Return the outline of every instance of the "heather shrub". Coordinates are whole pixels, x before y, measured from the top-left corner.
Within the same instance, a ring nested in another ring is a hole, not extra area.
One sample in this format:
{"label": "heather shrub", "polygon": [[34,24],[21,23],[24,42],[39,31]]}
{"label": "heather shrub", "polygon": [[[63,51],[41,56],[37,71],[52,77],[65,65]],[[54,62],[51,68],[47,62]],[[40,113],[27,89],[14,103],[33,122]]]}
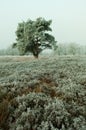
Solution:
{"label": "heather shrub", "polygon": [[0,128],[3,128],[3,130],[7,129],[8,130],[8,120],[9,112],[8,105],[8,101],[5,100],[1,102],[0,105]]}
{"label": "heather shrub", "polygon": [[19,61],[20,59],[16,61],[13,57],[4,59],[0,58],[0,129],[3,130],[57,130],[85,130],[86,128],[86,81],[85,83],[86,78],[85,74],[86,68],[86,57],[82,57],[78,56],[74,57],[69,56],[65,57],[64,56],[60,56],[58,57],[47,57],[43,59],[43,58],[37,60],[33,60],[33,59],[28,61],[22,60],[24,61]]}
{"label": "heather shrub", "polygon": [[57,129],[55,128],[61,129],[64,125],[64,128],[68,128],[69,124],[70,115],[66,110],[64,105],[62,101],[61,101],[56,98],[53,99],[49,96],[44,95],[46,94],[40,93],[29,93],[28,95],[24,95],[21,97],[19,96],[15,99],[17,100],[19,105],[18,106],[11,117],[9,118],[15,118],[15,122],[12,123],[12,120],[8,119],[10,120],[10,129],[15,129],[13,130],[17,129],[16,130],[21,128],[22,129],[26,129],[24,130],[30,129],[34,129],[32,130],[36,129],[38,130],[40,129],[44,129],[43,126],[43,121],[45,125],[46,123],[48,123],[47,129],[49,130],[50,128]]}

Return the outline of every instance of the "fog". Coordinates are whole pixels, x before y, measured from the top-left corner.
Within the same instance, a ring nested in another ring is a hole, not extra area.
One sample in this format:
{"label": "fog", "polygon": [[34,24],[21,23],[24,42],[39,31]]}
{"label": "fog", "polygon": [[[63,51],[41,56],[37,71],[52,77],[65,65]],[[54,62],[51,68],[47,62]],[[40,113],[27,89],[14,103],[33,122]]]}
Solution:
{"label": "fog", "polygon": [[58,42],[63,43],[67,43],[74,42],[80,44],[86,44],[86,35],[85,37],[86,31],[86,0],[46,0],[14,0],[16,1],[8,0],[4,0],[2,1],[0,0],[0,49],[6,48],[10,46],[15,40],[16,39],[15,32],[17,28],[18,23],[23,21],[23,20],[25,21],[30,18],[30,19],[34,20],[38,17],[43,17],[48,20],[51,19],[52,19],[52,33],[55,37]]}

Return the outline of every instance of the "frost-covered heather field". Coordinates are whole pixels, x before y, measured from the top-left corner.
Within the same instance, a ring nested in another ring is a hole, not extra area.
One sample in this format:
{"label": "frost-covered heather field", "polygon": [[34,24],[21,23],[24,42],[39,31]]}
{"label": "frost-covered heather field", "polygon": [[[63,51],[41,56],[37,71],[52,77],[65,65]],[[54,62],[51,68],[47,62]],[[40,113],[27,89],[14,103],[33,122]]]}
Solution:
{"label": "frost-covered heather field", "polygon": [[28,57],[27,56],[23,57],[0,57],[0,130],[86,130],[86,56],[68,56],[42,57],[37,60],[32,57]]}

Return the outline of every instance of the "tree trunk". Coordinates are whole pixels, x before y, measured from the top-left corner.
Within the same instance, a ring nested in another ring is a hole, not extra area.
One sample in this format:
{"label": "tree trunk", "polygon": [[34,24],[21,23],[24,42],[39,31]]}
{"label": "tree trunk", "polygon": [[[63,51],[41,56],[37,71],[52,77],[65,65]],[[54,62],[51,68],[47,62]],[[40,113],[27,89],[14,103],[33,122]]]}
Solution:
{"label": "tree trunk", "polygon": [[37,59],[38,59],[38,55],[33,56]]}
{"label": "tree trunk", "polygon": [[39,52],[38,49],[38,44],[36,44],[36,46],[34,48],[33,53],[34,57],[38,59]]}
{"label": "tree trunk", "polygon": [[37,52],[33,52],[34,57],[37,59],[38,59],[38,52],[36,51]]}

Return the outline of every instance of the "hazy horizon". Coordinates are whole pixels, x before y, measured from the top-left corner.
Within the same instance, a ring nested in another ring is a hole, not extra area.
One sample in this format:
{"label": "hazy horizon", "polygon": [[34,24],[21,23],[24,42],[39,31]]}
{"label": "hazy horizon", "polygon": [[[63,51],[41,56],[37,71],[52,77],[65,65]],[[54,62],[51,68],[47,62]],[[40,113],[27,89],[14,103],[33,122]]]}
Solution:
{"label": "hazy horizon", "polygon": [[1,20],[0,29],[0,49],[6,48],[10,46],[15,40],[16,39],[15,32],[17,28],[18,23],[23,21],[27,21],[29,19],[35,20],[36,18],[41,17],[42,17],[48,20],[52,19],[52,24],[51,26],[53,31],[52,32],[58,42],[63,43],[63,42],[65,43],[74,42],[78,44],[86,44],[86,40],[85,36],[86,32],[86,0],[46,0],[35,0],[37,1],[31,0],[16,0],[14,1],[10,0],[6,0],[8,1],[2,0],[4,1],[0,1],[0,16]]}

